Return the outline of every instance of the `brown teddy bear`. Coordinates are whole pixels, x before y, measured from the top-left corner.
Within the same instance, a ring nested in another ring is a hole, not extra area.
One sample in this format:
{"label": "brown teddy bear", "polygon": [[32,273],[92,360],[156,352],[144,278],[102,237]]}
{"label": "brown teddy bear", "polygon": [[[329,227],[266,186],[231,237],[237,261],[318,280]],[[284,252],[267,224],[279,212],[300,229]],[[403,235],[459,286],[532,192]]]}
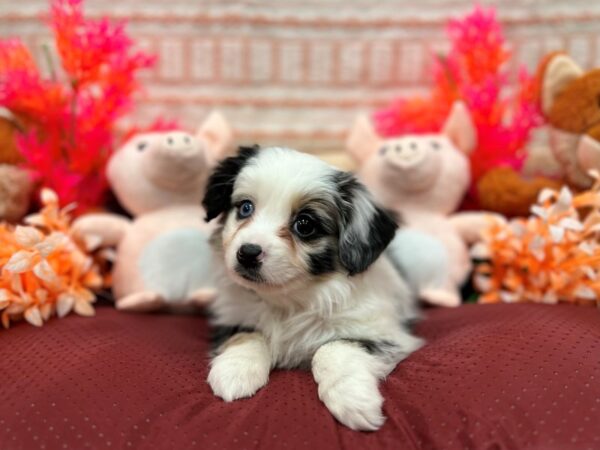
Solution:
{"label": "brown teddy bear", "polygon": [[555,157],[563,168],[567,182],[576,188],[582,189],[589,188],[593,183],[593,179],[587,174],[591,170],[600,170],[600,69],[595,69],[585,72],[565,53],[554,53],[549,55],[543,63],[540,92],[542,110],[550,128],[550,145]]}
{"label": "brown teddy bear", "polygon": [[577,191],[591,187],[593,180],[588,173],[591,169],[600,171],[600,68],[585,72],[568,56],[561,52],[553,52],[545,57],[539,65],[538,74],[538,94],[541,108],[549,129],[549,140],[552,153],[562,170],[563,180],[554,180],[543,177],[528,178],[508,168],[493,169],[481,178],[477,187],[480,206],[503,214],[508,217],[529,215],[529,205],[534,204],[540,191],[545,188],[557,189],[565,182]]}

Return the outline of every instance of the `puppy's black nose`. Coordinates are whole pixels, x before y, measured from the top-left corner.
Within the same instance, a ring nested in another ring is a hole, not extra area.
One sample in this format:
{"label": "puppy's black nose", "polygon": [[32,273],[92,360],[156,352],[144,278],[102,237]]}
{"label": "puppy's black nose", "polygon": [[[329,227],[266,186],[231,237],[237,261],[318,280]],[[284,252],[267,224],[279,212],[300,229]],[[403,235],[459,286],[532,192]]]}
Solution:
{"label": "puppy's black nose", "polygon": [[262,249],[261,246],[254,244],[243,244],[239,249],[237,253],[237,259],[240,264],[245,267],[257,267],[260,263],[259,258],[262,253]]}

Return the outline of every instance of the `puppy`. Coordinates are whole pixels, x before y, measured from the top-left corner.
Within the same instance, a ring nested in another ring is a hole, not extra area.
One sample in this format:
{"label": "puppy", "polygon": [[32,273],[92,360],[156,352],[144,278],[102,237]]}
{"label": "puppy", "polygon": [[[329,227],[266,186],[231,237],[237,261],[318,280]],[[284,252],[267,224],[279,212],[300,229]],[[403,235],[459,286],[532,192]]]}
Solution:
{"label": "puppy", "polygon": [[220,216],[220,226],[211,238],[222,273],[218,297],[212,305],[213,324],[220,338],[211,363],[208,381],[214,393],[226,401],[252,396],[267,383],[272,368],[310,367],[317,385],[319,397],[339,422],[355,430],[376,430],[383,424],[382,397],[378,389],[378,380],[384,377],[403,359],[420,346],[421,341],[404,328],[405,321],[414,318],[413,304],[406,286],[386,258],[380,256],[395,234],[397,224],[389,214],[374,203],[366,189],[350,174],[338,170],[314,157],[286,148],[241,148],[238,155],[224,160],[210,177],[203,203],[209,221]]}

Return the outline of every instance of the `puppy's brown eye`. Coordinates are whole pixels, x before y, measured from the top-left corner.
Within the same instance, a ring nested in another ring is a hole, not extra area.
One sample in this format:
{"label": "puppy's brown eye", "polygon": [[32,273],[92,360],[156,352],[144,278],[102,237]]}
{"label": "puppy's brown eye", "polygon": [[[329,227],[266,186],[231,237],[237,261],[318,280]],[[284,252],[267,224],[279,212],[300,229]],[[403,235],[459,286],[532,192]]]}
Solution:
{"label": "puppy's brown eye", "polygon": [[306,214],[300,214],[297,218],[293,225],[293,230],[298,236],[302,238],[306,238],[312,236],[316,231],[316,224],[313,218]]}

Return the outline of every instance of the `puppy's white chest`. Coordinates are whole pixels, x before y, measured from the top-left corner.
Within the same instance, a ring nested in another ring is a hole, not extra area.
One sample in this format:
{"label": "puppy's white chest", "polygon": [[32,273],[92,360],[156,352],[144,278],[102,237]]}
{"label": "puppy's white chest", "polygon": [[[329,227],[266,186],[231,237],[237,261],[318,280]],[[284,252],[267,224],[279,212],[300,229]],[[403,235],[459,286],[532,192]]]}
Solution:
{"label": "puppy's white chest", "polygon": [[285,368],[296,367],[309,362],[316,351],[320,346],[334,338],[335,334],[334,329],[328,321],[316,315],[305,314],[288,318],[273,317],[269,314],[270,318],[264,317],[258,327],[265,337],[269,346],[274,366]]}

